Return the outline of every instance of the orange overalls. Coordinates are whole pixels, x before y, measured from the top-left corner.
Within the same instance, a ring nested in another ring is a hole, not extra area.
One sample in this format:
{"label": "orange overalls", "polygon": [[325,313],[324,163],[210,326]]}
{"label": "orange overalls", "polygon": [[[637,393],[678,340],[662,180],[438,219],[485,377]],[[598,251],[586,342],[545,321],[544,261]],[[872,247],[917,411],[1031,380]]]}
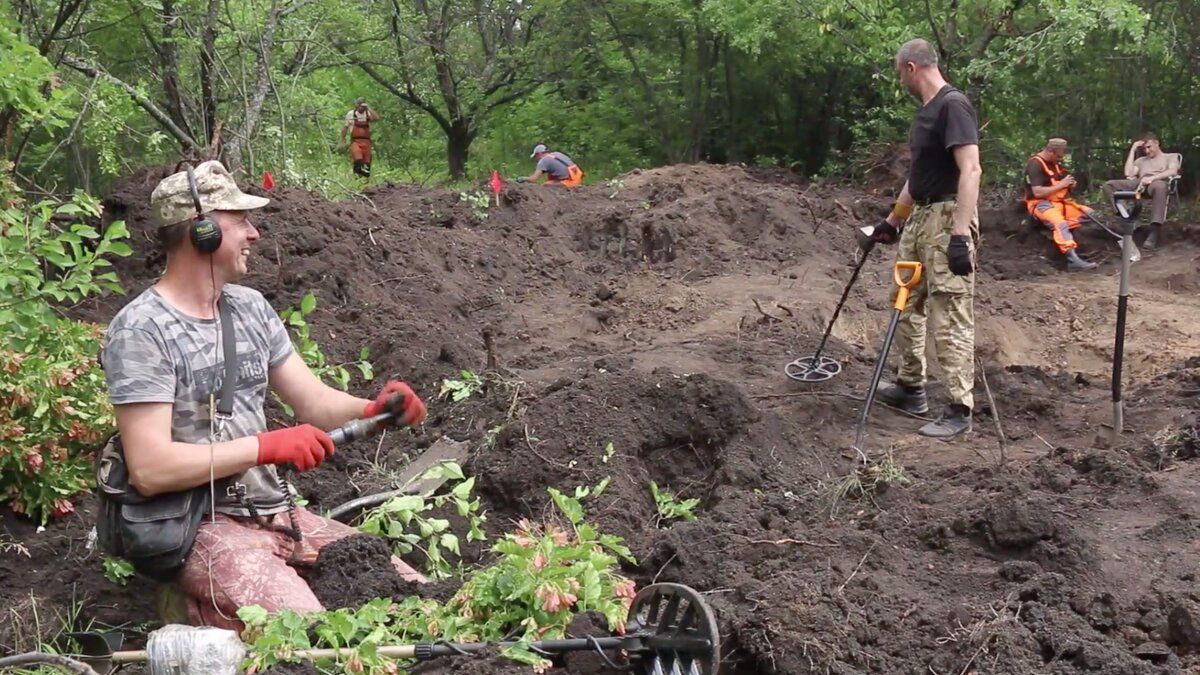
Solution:
{"label": "orange overalls", "polygon": [[584,177],[582,170],[575,164],[567,165],[568,178],[562,180],[558,180],[551,178],[547,178],[544,185],[562,185],[569,188],[574,188],[580,186]]}
{"label": "orange overalls", "polygon": [[372,157],[372,147],[369,120],[359,122],[356,117],[351,130],[351,139],[349,151],[355,173],[361,176],[369,176]]}
{"label": "orange overalls", "polygon": [[[1051,228],[1054,242],[1062,254],[1078,247],[1070,231],[1079,227],[1082,219],[1092,213],[1092,209],[1069,198],[1070,189],[1065,187],[1045,197],[1033,197],[1030,187],[1030,197],[1025,200],[1027,210],[1031,215]],[[1052,187],[1056,185],[1068,175],[1067,171],[1057,162],[1052,165],[1039,155],[1032,157],[1042,165]]]}

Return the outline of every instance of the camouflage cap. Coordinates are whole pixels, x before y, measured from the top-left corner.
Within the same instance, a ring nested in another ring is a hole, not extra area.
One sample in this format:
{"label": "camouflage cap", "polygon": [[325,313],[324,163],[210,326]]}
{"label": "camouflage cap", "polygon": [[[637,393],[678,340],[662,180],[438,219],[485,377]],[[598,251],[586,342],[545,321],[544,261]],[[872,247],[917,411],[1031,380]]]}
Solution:
{"label": "camouflage cap", "polygon": [[[260,208],[268,204],[270,200],[266,198],[245,194],[238,187],[228,170],[218,161],[212,160],[201,163],[194,171],[202,214],[218,210],[231,211],[242,211]],[[156,223],[160,228],[188,220],[196,215],[196,209],[189,189],[187,173],[183,171],[171,175],[161,181],[153,191],[150,201]]]}

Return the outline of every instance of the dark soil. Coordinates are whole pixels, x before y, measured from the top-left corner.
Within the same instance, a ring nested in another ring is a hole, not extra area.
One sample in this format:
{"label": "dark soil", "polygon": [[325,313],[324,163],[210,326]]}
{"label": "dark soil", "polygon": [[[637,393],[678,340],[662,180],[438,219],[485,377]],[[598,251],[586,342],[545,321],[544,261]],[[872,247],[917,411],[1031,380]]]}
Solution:
{"label": "dark soil", "polygon": [[391,564],[392,551],[386,540],[372,535],[362,534],[347,538],[324,547],[318,557],[315,568],[307,580],[314,593],[327,609],[358,607],[375,598],[391,598],[399,600],[414,595],[446,602],[462,584],[453,579],[435,583],[418,584],[404,580]]}
{"label": "dark soil", "polygon": [[[844,371],[828,383],[802,386],[782,376],[784,363],[814,350],[853,265],[853,228],[886,212],[888,191],[812,184],[786,172],[697,165],[633,172],[618,186],[588,186],[570,193],[534,186],[511,186],[482,222],[450,191],[391,185],[371,188],[362,199],[333,204],[294,188],[276,189],[258,221],[263,232],[246,283],[261,290],[277,309],[295,306],[309,289],[319,297],[311,332],[332,362],[350,362],[365,345],[380,376],[375,383],[352,382],[352,392],[369,396],[384,378],[403,377],[430,403],[425,428],[347,447],[295,482],[316,510],[387,487],[406,461],[444,435],[472,445],[466,471],[476,477],[494,536],[520,518],[552,517],[546,487],[570,490],[611,478],[607,492],[586,504],[592,522],[625,538],[639,560],[625,569],[638,583],[677,581],[703,592],[720,620],[725,673],[1062,673],[1174,673],[1200,669],[1200,594],[1195,590],[1200,524],[1200,469],[1193,440],[1180,436],[1200,411],[1199,226],[1168,226],[1166,246],[1135,265],[1125,357],[1126,433],[1119,443],[1105,441],[1101,424],[1108,421],[1117,249],[1106,235],[1080,232],[1081,254],[1102,264],[1094,274],[1066,275],[1044,233],[1029,227],[1007,193],[986,198],[976,304],[978,350],[995,406],[978,380],[974,433],[952,444],[931,442],[914,434],[921,422],[881,407],[873,412],[865,450],[907,480],[869,485],[879,473],[856,472],[851,441],[887,319],[892,250],[872,254],[824,352],[842,363]],[[80,618],[145,630],[155,613],[140,582],[122,590],[102,579],[99,555],[85,548],[90,500],[80,500],[77,515],[40,532],[5,513],[3,528],[31,554],[0,556],[0,601],[12,607],[31,595],[55,607],[83,606]],[[410,592],[386,564],[386,547],[362,538],[326,553],[312,582],[330,606]],[[132,295],[154,281],[162,262],[149,245],[145,200],[164,169],[129,176],[105,202],[107,216],[128,218],[139,253],[116,266]],[[700,498],[694,522],[661,522],[647,486],[651,480],[685,498]],[[457,404],[437,399],[441,382],[465,369],[487,374],[487,390]],[[529,672],[495,658],[437,660],[418,673]],[[558,672],[605,673],[592,654],[559,659]],[[113,298],[81,306],[79,316],[106,321],[127,298]],[[862,498],[839,496],[854,475],[869,486]],[[936,407],[942,394],[932,363],[930,393]]]}

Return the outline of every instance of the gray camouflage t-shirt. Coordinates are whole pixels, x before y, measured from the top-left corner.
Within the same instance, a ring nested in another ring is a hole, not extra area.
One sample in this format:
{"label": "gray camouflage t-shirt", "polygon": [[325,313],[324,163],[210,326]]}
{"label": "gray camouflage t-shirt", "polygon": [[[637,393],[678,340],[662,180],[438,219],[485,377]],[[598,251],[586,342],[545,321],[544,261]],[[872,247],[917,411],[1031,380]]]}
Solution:
{"label": "gray camouflage t-shirt", "polygon": [[[123,308],[109,325],[100,356],[113,405],[154,402],[173,404],[172,438],[175,442],[208,444],[211,434],[209,398],[218,399],[225,369],[219,322],[187,316],[169,304],[151,287]],[[264,403],[268,385],[268,369],[284,362],[293,350],[285,327],[275,311],[258,291],[240,285],[225,285],[222,302],[228,302],[236,338],[237,372],[232,418],[226,422],[225,441],[266,431]],[[274,466],[256,467],[217,483],[217,511],[242,517],[250,514],[229,491],[236,483],[246,486],[246,496],[261,515],[282,512],[287,506]]]}

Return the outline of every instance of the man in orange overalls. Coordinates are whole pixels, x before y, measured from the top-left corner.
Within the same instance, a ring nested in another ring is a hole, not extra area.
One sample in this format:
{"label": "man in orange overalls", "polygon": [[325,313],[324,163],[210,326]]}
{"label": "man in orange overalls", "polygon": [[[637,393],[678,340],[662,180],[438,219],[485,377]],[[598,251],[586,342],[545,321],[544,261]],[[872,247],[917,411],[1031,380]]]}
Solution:
{"label": "man in orange overalls", "polygon": [[350,136],[349,151],[354,173],[359,176],[365,178],[370,178],[372,155],[372,147],[370,127],[370,123],[380,119],[380,115],[368,106],[363,98],[358,98],[354,109],[350,110],[346,115],[340,138],[340,147],[345,147],[347,132]]}
{"label": "man in orange overalls", "polygon": [[1082,220],[1091,218],[1092,209],[1077,202],[1070,198],[1070,192],[1077,184],[1075,178],[1064,169],[1061,163],[1069,151],[1066,140],[1059,138],[1050,138],[1042,151],[1030,158],[1026,167],[1025,203],[1028,213],[1051,229],[1054,242],[1067,261],[1067,269],[1072,272],[1093,269],[1098,264],[1085,261],[1077,255],[1077,244],[1071,232],[1080,226]]}
{"label": "man in orange overalls", "polygon": [[581,186],[584,174],[571,158],[563,153],[555,151],[548,151],[547,146],[543,144],[537,144],[530,157],[536,161],[536,170],[531,176],[518,178],[516,182],[536,182],[544,173],[548,176],[545,185],[560,185],[570,188]]}

